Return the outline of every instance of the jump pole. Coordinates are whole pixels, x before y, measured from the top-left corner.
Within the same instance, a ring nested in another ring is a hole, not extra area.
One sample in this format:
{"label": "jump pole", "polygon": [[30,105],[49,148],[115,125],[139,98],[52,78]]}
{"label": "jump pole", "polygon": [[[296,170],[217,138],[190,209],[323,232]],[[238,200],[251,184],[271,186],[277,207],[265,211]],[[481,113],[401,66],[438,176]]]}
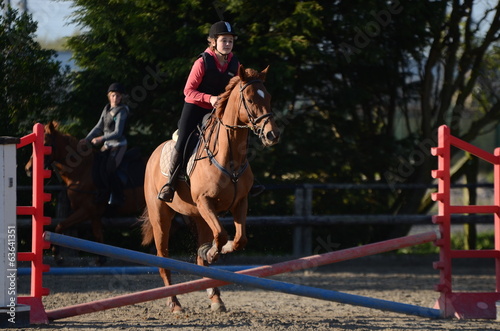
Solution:
{"label": "jump pole", "polygon": [[180,289],[185,293],[230,283],[245,285],[267,290],[354,305],[393,312],[432,318],[437,318],[441,316],[440,310],[339,292],[255,277],[269,276],[275,274],[308,268],[405,247],[427,242],[433,241],[439,238],[439,233],[433,232],[399,238],[355,248],[323,254],[276,264],[242,271],[237,273],[200,266],[167,258],[158,257],[153,255],[93,242],[49,232],[45,232],[44,239],[54,244],[66,247],[136,263],[150,265],[171,270],[210,278],[182,284],[174,285],[168,287],[121,296],[109,299],[96,301],[55,310],[47,311],[47,316],[52,320],[138,303],[181,293]]}

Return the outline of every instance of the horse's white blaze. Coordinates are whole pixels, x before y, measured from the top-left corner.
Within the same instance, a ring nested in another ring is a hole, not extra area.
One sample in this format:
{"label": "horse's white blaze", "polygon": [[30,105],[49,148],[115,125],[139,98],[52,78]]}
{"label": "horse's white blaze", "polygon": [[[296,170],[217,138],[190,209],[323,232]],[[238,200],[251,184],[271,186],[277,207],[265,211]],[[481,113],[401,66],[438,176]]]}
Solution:
{"label": "horse's white blaze", "polygon": [[265,94],[262,90],[258,89],[257,92],[257,94],[263,98],[265,97]]}

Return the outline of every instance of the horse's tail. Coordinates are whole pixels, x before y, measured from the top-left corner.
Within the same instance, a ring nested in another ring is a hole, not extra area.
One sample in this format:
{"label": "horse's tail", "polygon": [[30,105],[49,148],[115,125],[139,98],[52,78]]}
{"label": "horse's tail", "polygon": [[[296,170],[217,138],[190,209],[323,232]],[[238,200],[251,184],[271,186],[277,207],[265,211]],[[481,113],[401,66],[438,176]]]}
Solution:
{"label": "horse's tail", "polygon": [[141,245],[146,246],[152,243],[154,238],[153,235],[153,230],[148,214],[147,206],[143,212],[143,213],[139,218],[139,219],[142,223],[141,227],[142,235],[142,241]]}

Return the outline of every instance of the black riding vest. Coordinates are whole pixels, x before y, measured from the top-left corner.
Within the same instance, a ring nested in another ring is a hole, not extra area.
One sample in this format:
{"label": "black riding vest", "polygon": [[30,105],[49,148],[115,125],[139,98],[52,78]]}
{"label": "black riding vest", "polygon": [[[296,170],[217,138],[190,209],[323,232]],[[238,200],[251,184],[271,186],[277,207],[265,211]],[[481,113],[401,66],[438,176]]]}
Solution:
{"label": "black riding vest", "polygon": [[231,78],[237,75],[238,67],[238,61],[234,54],[225,72],[220,72],[217,68],[214,58],[209,53],[205,52],[199,55],[203,57],[205,69],[205,74],[200,85],[199,84],[198,90],[201,92],[212,95],[218,95],[224,92],[225,88],[229,82]]}

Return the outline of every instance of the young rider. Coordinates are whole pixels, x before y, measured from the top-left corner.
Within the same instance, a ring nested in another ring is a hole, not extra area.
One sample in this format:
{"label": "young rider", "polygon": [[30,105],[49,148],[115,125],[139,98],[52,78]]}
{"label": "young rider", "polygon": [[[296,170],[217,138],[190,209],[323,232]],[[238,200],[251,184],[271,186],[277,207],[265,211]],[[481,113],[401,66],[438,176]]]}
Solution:
{"label": "young rider", "polygon": [[126,121],[129,114],[129,107],[121,102],[126,91],[121,83],[114,83],[109,86],[107,94],[109,102],[104,108],[96,125],[80,143],[88,143],[101,148],[101,151],[105,153],[106,159],[106,173],[108,177],[108,183],[111,194],[109,202],[110,205],[120,205],[123,201],[123,185],[120,179],[116,173],[116,170],[120,164],[127,149],[127,140],[125,134]]}
{"label": "young rider", "polygon": [[228,22],[220,21],[211,26],[209,33],[208,40],[209,45],[202,55],[194,62],[189,75],[184,89],[185,99],[184,105],[178,125],[178,136],[176,144],[171,157],[168,169],[168,182],[163,186],[158,195],[158,199],[169,202],[172,201],[175,189],[175,182],[180,165],[185,161],[182,158],[189,136],[196,128],[201,123],[204,116],[210,113],[215,106],[218,99],[218,95],[224,92],[226,86],[231,78],[237,75],[239,63],[236,57],[232,52],[233,46],[237,36],[232,27]]}

